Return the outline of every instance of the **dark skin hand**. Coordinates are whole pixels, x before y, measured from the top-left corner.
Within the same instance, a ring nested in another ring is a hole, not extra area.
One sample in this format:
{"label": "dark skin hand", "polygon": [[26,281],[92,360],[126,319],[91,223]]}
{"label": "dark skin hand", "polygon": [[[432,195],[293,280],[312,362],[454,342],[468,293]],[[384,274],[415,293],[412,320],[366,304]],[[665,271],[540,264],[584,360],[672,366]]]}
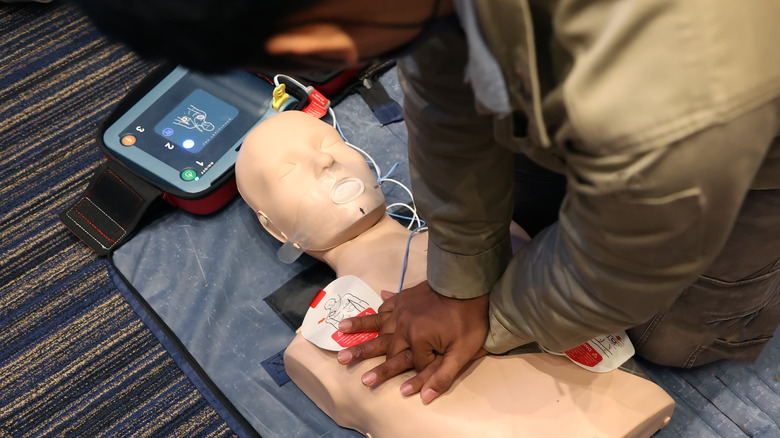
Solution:
{"label": "dark skin hand", "polygon": [[417,370],[417,375],[405,382],[400,388],[402,395],[407,396],[420,392],[422,400],[426,404],[448,390],[459,373],[473,360],[485,355],[486,351],[482,347],[488,331],[488,315],[489,295],[484,295],[476,298],[461,300],[442,296],[435,292],[426,281],[418,285],[395,294],[386,291],[382,291],[383,304],[375,315],[343,319],[338,328],[345,333],[379,331],[379,337],[341,351],[337,356],[340,363],[345,365],[355,363],[369,358],[386,355],[386,361],[363,375],[361,381],[367,386],[375,386],[411,368]]}

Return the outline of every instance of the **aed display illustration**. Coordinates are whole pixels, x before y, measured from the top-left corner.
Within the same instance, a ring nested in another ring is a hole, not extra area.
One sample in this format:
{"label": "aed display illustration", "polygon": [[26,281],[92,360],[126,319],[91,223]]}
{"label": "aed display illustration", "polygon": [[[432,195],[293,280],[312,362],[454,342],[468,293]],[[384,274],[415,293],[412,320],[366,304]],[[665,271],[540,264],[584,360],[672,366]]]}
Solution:
{"label": "aed display illustration", "polygon": [[170,142],[181,147],[191,153],[196,153],[200,151],[227,126],[240,112],[234,107],[201,89],[196,89],[183,100],[154,127],[154,131]]}

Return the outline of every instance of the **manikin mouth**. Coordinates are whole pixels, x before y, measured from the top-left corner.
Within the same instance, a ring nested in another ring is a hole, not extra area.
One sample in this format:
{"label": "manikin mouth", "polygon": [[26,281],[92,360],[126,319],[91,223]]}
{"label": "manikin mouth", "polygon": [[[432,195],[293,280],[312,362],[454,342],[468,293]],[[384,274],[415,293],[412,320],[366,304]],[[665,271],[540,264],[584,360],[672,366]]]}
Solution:
{"label": "manikin mouth", "polygon": [[330,197],[333,202],[337,204],[343,204],[351,202],[360,196],[365,190],[365,186],[361,179],[351,177],[339,181],[334,184],[330,191]]}

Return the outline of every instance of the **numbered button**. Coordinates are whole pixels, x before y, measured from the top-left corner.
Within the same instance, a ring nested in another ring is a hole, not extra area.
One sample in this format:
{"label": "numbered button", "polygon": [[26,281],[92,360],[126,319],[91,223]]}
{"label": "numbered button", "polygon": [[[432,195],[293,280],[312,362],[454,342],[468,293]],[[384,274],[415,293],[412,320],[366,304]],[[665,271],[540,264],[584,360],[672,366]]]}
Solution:
{"label": "numbered button", "polygon": [[136,138],[134,135],[130,134],[124,134],[121,138],[121,144],[125,146],[131,146],[135,144],[136,142]]}
{"label": "numbered button", "polygon": [[197,172],[193,169],[186,169],[182,171],[180,175],[183,180],[187,181],[191,181],[195,180],[199,177],[198,176]]}

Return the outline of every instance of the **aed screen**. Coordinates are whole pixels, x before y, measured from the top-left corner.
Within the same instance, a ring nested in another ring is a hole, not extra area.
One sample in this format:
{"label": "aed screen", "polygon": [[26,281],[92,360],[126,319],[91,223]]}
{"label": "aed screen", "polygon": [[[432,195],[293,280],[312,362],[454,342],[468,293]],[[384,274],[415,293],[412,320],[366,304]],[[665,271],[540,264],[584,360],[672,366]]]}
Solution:
{"label": "aed screen", "polygon": [[191,153],[196,153],[204,149],[208,143],[218,135],[238,114],[237,109],[203,90],[197,89],[188,96],[155,126],[154,131],[165,139]]}
{"label": "aed screen", "polygon": [[186,169],[194,169],[200,177],[231,148],[236,147],[241,138],[258,123],[269,108],[273,87],[267,82],[249,73],[236,71],[221,75],[207,75],[188,71],[127,126],[123,128],[117,140],[119,144],[129,147],[137,147],[180,172]]}

